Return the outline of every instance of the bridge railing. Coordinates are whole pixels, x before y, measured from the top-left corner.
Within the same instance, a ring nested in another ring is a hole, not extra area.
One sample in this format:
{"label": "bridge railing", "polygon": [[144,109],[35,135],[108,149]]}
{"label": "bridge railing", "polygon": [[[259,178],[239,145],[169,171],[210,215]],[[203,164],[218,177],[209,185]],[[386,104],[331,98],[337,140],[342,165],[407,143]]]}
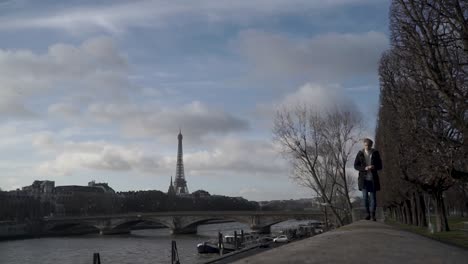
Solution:
{"label": "bridge railing", "polygon": [[214,215],[227,216],[292,216],[322,216],[325,214],[319,210],[309,210],[307,211],[180,211],[158,212],[135,212],[123,214],[96,215],[80,216],[62,216],[44,217],[43,220],[46,221],[69,220],[79,219],[83,220],[116,218],[125,218],[132,217],[141,218],[155,216],[210,216]]}

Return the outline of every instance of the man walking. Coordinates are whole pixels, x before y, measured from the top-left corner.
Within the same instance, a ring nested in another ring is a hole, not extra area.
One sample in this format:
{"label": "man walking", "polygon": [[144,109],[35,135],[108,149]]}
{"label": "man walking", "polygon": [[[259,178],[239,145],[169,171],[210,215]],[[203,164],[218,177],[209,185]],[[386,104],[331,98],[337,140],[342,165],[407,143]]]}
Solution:
{"label": "man walking", "polygon": [[375,213],[376,209],[376,192],[380,190],[380,184],[379,177],[377,171],[382,169],[382,164],[380,156],[378,151],[372,148],[373,144],[372,140],[366,137],[363,141],[364,145],[364,149],[358,152],[354,164],[354,168],[359,171],[358,183],[358,187],[360,191],[362,191],[364,203],[367,213],[366,220],[373,219],[371,220],[376,221]]}

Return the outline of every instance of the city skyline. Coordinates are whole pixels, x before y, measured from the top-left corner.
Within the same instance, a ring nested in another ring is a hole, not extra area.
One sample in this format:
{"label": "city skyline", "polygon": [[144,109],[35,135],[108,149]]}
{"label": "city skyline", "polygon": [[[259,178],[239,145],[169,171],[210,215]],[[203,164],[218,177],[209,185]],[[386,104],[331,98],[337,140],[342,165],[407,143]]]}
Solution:
{"label": "city skyline", "polygon": [[0,2],[0,31],[3,40],[0,44],[0,154],[0,189],[10,190],[29,185],[35,180],[53,180],[58,185],[80,185],[91,181],[108,182],[117,191],[140,190],[157,190],[166,191],[177,161],[174,135],[181,129],[184,133],[184,165],[192,191],[202,189],[215,194],[244,197],[250,200],[269,200],[307,198],[313,196],[310,190],[300,187],[289,178],[290,168],[271,139],[274,113],[280,107],[304,102],[322,108],[334,105],[351,104],[363,113],[367,126],[364,136],[374,137],[379,92],[377,65],[381,52],[388,48],[388,0],[283,1],[237,2],[201,1],[196,5],[157,1],[62,1],[49,0],[40,2],[24,0]]}

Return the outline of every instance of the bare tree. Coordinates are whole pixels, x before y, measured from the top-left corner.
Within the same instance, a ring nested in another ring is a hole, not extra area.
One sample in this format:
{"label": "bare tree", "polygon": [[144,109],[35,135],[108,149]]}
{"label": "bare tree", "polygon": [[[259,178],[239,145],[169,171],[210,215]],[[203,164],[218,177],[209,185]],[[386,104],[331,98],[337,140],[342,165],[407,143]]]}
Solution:
{"label": "bare tree", "polygon": [[395,0],[392,5],[391,16],[392,43],[398,52],[394,53],[405,63],[404,68],[419,90],[419,95],[425,100],[420,102],[420,111],[425,111],[430,122],[423,131],[428,138],[434,138],[436,143],[443,148],[448,155],[445,161],[447,168],[454,177],[468,177],[468,165],[463,161],[468,159],[468,143],[465,139],[468,132],[468,34],[468,5],[466,1],[456,0],[447,1],[435,0]]}
{"label": "bare tree", "polygon": [[[468,60],[468,5],[466,1],[414,0],[393,0],[391,8],[390,23],[392,50],[382,56],[379,72],[381,79],[381,107],[386,107],[396,125],[389,124],[382,111],[379,115],[379,127],[381,136],[377,143],[397,146],[395,151],[388,147],[389,152],[383,155],[386,164],[395,163],[400,174],[406,182],[410,182],[416,191],[429,193],[436,206],[436,227],[438,231],[448,230],[444,199],[444,192],[454,184],[458,184],[468,177],[468,143],[465,138],[468,132],[468,87],[467,82]],[[422,214],[416,210],[422,196],[404,192],[398,195],[394,192],[394,201],[400,206],[413,208],[408,212],[402,212],[407,222],[411,217],[419,224],[421,220],[413,216]],[[396,186],[404,187],[399,181]],[[391,131],[390,135],[382,136]],[[387,177],[389,173],[382,175]],[[392,197],[388,196],[390,202]]]}
{"label": "bare tree", "polygon": [[[443,198],[443,193],[454,184],[450,171],[450,161],[452,157],[450,148],[445,141],[441,141],[439,136],[442,131],[447,128],[445,123],[440,119],[437,111],[430,110],[430,106],[436,105],[437,94],[432,90],[428,88],[426,83],[414,76],[415,70],[409,61],[403,57],[397,48],[383,55],[379,71],[381,78],[381,110],[387,106],[388,115],[384,116],[382,110],[379,119],[379,129],[393,134],[383,137],[379,137],[379,139],[393,146],[393,157],[384,154],[384,163],[389,164],[395,164],[400,176],[413,186],[414,191],[423,191],[430,194],[436,204],[437,214],[437,230],[448,230],[448,225]],[[415,218],[422,213],[413,206],[423,204],[413,199],[415,194],[410,191],[403,192],[404,222],[417,224],[425,219]],[[400,188],[407,188],[403,184],[399,183]],[[399,201],[400,195],[394,198]],[[418,192],[417,197],[422,197]],[[385,119],[391,119],[392,123]]]}
{"label": "bare tree", "polygon": [[277,113],[273,128],[274,138],[282,147],[283,154],[290,160],[293,170],[292,178],[299,184],[312,189],[326,206],[323,210],[330,210],[335,217],[339,225],[343,225],[350,217],[352,206],[350,198],[351,186],[354,182],[350,180],[350,176],[345,169],[350,157],[351,152],[359,137],[361,129],[361,120],[359,114],[345,107],[336,107],[324,113],[305,106],[301,106],[291,110],[283,109]]}
{"label": "bare tree", "polygon": [[[378,129],[383,136],[379,137],[379,144],[385,143],[389,146],[383,156],[387,164],[398,165],[396,169],[406,182],[410,182],[416,192],[422,191],[430,194],[436,205],[437,215],[437,230],[448,230],[443,193],[456,183],[456,178],[466,178],[466,148],[467,108],[466,64],[467,60],[467,5],[465,1],[393,0],[390,17],[393,49],[382,57],[379,71],[381,79],[381,110]],[[390,202],[393,198],[397,204],[402,197],[406,205],[409,198],[412,209],[420,203],[420,193],[415,200],[415,194],[406,197],[395,194],[388,196]],[[396,125],[391,124],[385,119],[391,119]],[[422,205],[417,212],[411,213],[421,214]],[[383,178],[388,178],[388,169]],[[384,115],[385,111],[392,113]]]}
{"label": "bare tree", "polygon": [[356,181],[347,171],[347,165],[351,157],[356,145],[361,137],[361,132],[363,128],[363,124],[361,116],[349,106],[336,106],[332,110],[328,110],[323,117],[323,123],[322,132],[325,140],[324,145],[324,149],[330,157],[333,163],[326,167],[325,169],[334,169],[334,177],[330,176],[336,184],[337,199],[342,198],[338,203],[346,206],[347,217],[351,213],[353,206],[351,200],[350,194],[354,188]]}

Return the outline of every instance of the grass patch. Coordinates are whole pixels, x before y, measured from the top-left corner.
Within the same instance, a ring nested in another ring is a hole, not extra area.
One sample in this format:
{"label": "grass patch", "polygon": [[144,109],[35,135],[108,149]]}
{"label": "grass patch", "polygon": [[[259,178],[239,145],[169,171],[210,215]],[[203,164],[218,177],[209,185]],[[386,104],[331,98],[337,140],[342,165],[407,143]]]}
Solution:
{"label": "grass patch", "polygon": [[468,249],[468,233],[459,229],[463,229],[463,222],[468,222],[468,218],[456,217],[449,217],[448,219],[449,227],[451,231],[447,232],[436,232],[433,234],[430,233],[427,228],[418,227],[416,226],[403,224],[392,220],[386,220],[386,223],[395,226],[404,230],[437,240],[441,242],[454,245]]}

